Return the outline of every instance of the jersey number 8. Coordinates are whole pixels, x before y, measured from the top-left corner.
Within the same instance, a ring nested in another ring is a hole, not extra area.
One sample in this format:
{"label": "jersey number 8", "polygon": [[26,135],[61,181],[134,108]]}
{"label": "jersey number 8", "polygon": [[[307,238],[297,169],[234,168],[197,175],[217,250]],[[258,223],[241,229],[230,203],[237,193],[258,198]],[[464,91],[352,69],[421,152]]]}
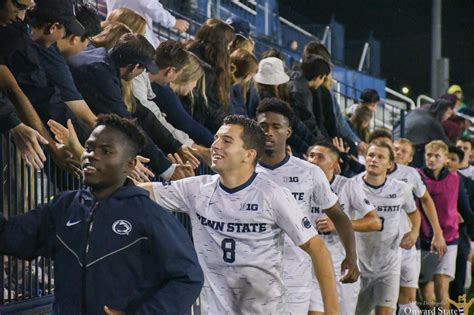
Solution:
{"label": "jersey number 8", "polygon": [[236,243],[234,239],[230,238],[224,238],[221,243],[221,247],[223,251],[223,258],[224,262],[231,263],[235,262],[235,253]]}

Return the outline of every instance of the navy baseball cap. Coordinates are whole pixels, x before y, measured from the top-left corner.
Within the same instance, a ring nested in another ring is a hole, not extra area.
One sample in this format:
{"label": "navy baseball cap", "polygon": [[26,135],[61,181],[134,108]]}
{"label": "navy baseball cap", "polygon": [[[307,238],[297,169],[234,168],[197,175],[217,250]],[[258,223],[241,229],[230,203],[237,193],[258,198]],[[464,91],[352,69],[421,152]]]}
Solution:
{"label": "navy baseball cap", "polygon": [[363,90],[360,96],[360,102],[365,103],[375,103],[379,101],[380,99],[379,95],[377,91],[373,89],[366,89],[364,90]]}
{"label": "navy baseball cap", "polygon": [[35,9],[37,14],[43,17],[50,18],[48,19],[56,20],[65,26],[66,29],[76,36],[80,36],[84,35],[85,31],[84,27],[80,23],[75,16],[75,12],[74,7],[71,0],[36,0],[36,4]]}
{"label": "navy baseball cap", "polygon": [[247,39],[249,38],[250,34],[250,26],[249,22],[246,21],[239,17],[235,16],[232,16],[225,21],[225,22],[234,28],[235,34],[243,37]]}

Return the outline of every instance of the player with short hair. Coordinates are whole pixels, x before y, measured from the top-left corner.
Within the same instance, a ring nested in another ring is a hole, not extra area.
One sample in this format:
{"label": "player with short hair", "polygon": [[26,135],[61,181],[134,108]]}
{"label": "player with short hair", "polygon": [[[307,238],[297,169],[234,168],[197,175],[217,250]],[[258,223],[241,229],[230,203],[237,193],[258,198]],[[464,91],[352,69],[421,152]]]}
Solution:
{"label": "player with short hair", "polygon": [[[438,218],[435,205],[420,175],[415,168],[408,166],[413,158],[414,151],[411,141],[407,139],[399,139],[392,143],[391,135],[381,133],[378,135],[373,135],[373,141],[382,141],[394,148],[395,158],[395,162],[387,174],[388,177],[396,179],[406,183],[411,187],[413,195],[419,200],[420,209],[429,222],[433,229],[433,238],[430,245],[430,250],[437,253],[440,258],[446,253],[447,247]],[[407,249],[402,248],[402,259],[399,300],[398,303],[399,315],[405,314],[407,311],[415,312],[419,311],[416,301],[416,291],[418,287],[418,280],[420,275],[421,261],[421,252],[418,246]],[[408,217],[402,222],[409,223]],[[420,226],[416,227],[419,231]]]}
{"label": "player with short hair", "polygon": [[172,210],[188,213],[192,222],[193,237],[200,262],[206,278],[202,294],[204,314],[277,314],[288,313],[287,297],[286,290],[281,278],[283,254],[284,234],[288,234],[293,242],[310,254],[317,278],[322,288],[326,314],[338,314],[339,310],[334,273],[328,252],[309,219],[307,213],[300,208],[290,192],[271,181],[265,175],[255,173],[256,164],[262,153],[265,143],[265,135],[256,122],[243,116],[233,115],[227,117],[217,132],[211,148],[212,156],[212,169],[219,175],[204,175],[171,182],[164,185],[160,183],[144,184],[151,192],[157,203]]}
{"label": "player with short hair", "polygon": [[402,138],[395,140],[393,143],[393,148],[394,150],[396,163],[404,165],[409,166],[413,159],[414,153],[415,152],[414,147],[412,143],[409,139],[403,138]]}
{"label": "player with short hair", "polygon": [[142,130],[132,121],[110,114],[98,116],[97,124],[86,142],[81,161],[86,188],[74,191],[62,191],[49,202],[20,216],[10,217],[8,221],[0,217],[0,255],[13,255],[30,260],[40,256],[51,256],[54,260],[55,300],[53,304],[53,314],[163,314],[182,314],[189,309],[199,295],[204,278],[191,240],[177,218],[150,200],[146,191],[135,186],[127,177],[136,165],[136,157],[145,145],[146,139]]}
{"label": "player with short hair", "polygon": [[[358,233],[358,251],[361,264],[361,288],[358,299],[356,314],[369,314],[375,308],[375,315],[392,314],[396,308],[399,290],[401,263],[401,255],[400,246],[407,249],[414,246],[419,232],[418,228],[420,217],[413,198],[411,189],[406,183],[387,177],[387,171],[392,168],[395,158],[391,146],[383,142],[377,141],[370,143],[366,157],[366,171],[356,177],[357,182],[361,183],[366,194],[371,203],[375,205],[379,215],[383,220],[383,226],[381,232]],[[412,224],[411,231],[403,222],[402,211],[406,212]]]}
{"label": "player with short hair", "polygon": [[[339,151],[334,145],[328,142],[319,142],[309,148],[307,154],[307,161],[320,167],[329,181],[332,189],[337,195],[343,211],[350,217],[354,231],[359,232],[381,231],[382,223],[374,207],[367,198],[359,183],[352,179],[334,174],[339,162]],[[322,236],[330,252],[337,275],[340,276],[337,272],[344,256],[345,252],[337,234],[334,231],[334,226],[331,220],[325,216],[321,216],[318,210],[314,212],[312,218],[316,221],[318,230],[324,234]],[[358,281],[354,283],[337,283],[338,294],[341,310],[341,314],[355,314],[356,304],[361,282]],[[323,314],[324,309],[322,307],[319,286],[314,280],[309,314],[314,315]]]}
{"label": "player with short hair", "polygon": [[[350,220],[340,208],[337,196],[332,192],[328,181],[320,168],[308,162],[290,155],[286,154],[286,143],[292,132],[291,126],[294,116],[293,111],[289,104],[277,98],[267,98],[261,101],[256,111],[256,117],[259,124],[265,132],[265,147],[256,169],[258,173],[263,173],[277,184],[290,190],[294,198],[309,217],[312,209],[319,209],[330,217],[334,223],[346,250],[346,257],[342,259],[337,274],[348,272],[341,277],[343,282],[355,282],[359,274],[355,249],[354,237]],[[309,257],[288,238],[286,238],[283,268],[283,280],[288,290],[290,310],[291,314],[308,313],[311,294],[311,271]]]}

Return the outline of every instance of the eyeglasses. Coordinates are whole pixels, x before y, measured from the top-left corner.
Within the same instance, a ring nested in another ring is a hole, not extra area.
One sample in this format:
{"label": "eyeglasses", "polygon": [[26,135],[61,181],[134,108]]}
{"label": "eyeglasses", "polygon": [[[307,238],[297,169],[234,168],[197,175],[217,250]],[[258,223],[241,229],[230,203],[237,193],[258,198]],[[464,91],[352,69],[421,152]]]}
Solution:
{"label": "eyeglasses", "polygon": [[29,6],[25,4],[20,3],[18,0],[12,0],[13,5],[19,10],[21,11],[26,10],[27,10]]}

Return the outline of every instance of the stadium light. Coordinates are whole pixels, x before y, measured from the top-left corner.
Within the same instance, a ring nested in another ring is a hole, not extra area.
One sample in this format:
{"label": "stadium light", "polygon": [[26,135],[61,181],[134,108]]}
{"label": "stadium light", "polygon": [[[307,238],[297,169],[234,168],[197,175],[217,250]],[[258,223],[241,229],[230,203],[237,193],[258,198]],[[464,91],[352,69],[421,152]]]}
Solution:
{"label": "stadium light", "polygon": [[407,86],[403,86],[402,89],[401,88],[403,94],[407,95],[410,91],[408,87]]}

